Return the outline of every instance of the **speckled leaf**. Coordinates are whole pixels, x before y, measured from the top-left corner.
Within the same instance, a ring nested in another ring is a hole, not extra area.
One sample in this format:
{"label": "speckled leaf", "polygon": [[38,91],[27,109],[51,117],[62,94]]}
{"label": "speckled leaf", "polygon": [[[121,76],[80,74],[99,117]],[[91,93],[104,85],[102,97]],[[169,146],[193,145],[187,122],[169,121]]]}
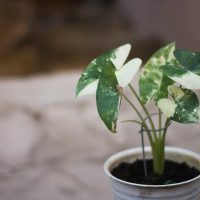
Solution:
{"label": "speckled leaf", "polygon": [[174,100],[174,101],[179,102],[181,99],[185,94],[183,89],[174,85],[170,85],[169,87],[168,85],[168,89],[169,93]]}
{"label": "speckled leaf", "polygon": [[96,95],[97,109],[100,116],[109,130],[113,132],[116,132],[116,125],[118,114],[120,104],[121,96],[117,88],[118,83],[115,74],[115,69],[114,65],[110,62],[110,63],[107,67],[103,68],[102,73],[100,74],[98,87],[97,90]]}
{"label": "speckled leaf", "polygon": [[176,64],[177,62],[173,54],[173,52],[175,49],[175,45],[176,44],[172,43],[158,50],[147,62],[144,66],[144,67],[140,76],[139,84],[140,96],[141,99],[143,103],[148,103],[148,102],[153,99],[156,103],[159,99],[166,97],[168,93],[167,90],[167,86],[172,84],[174,82],[164,75],[160,69],[160,66],[168,64]]}
{"label": "speckled leaf", "polygon": [[[199,105],[199,101],[197,96],[193,91],[186,89],[182,89],[175,86],[170,86],[169,88],[169,92],[172,97],[173,97],[174,101],[173,101],[166,99],[161,99],[158,103],[158,105],[163,112],[163,113],[167,115],[167,117],[171,117],[171,119],[177,122],[184,123],[195,123],[199,122],[199,112],[200,110]],[[167,108],[168,110],[168,111],[166,110]]]}
{"label": "speckled leaf", "polygon": [[193,52],[185,50],[175,50],[174,53],[174,55],[183,67],[188,70],[195,73],[200,75],[200,52]]}
{"label": "speckled leaf", "polygon": [[200,76],[192,72],[187,70],[187,69],[179,67],[167,65],[168,66],[161,66],[161,69],[169,78],[185,87],[185,88],[190,89],[200,89]]}
{"label": "speckled leaf", "polygon": [[[86,68],[82,74],[82,75],[78,82],[76,89],[76,96],[80,96],[84,94],[89,94],[94,93],[96,92],[97,84],[95,83],[94,82],[98,80],[101,73],[103,69],[104,68],[108,67],[110,64],[111,61],[118,70],[124,63],[126,59],[127,58],[131,48],[131,46],[130,44],[126,44],[124,45],[119,47],[113,50],[111,50],[98,57],[91,62]],[[92,86],[88,86],[91,84],[93,84]]]}

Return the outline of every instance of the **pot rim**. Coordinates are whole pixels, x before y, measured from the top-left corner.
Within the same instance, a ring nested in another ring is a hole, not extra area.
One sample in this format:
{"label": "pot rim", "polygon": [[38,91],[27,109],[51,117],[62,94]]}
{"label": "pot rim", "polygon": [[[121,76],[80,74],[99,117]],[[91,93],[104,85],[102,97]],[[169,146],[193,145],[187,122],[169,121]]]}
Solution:
{"label": "pot rim", "polygon": [[[152,185],[133,183],[129,182],[121,180],[122,179],[117,178],[111,174],[109,170],[110,166],[116,159],[120,157],[121,158],[131,154],[134,152],[137,153],[141,152],[142,147],[136,147],[134,148],[133,148],[121,151],[109,157],[104,164],[104,170],[107,175],[112,179],[113,179],[118,182],[123,183],[130,186],[140,187],[147,188],[145,187],[152,188],[168,188],[180,186],[196,181],[198,179],[200,179],[200,175],[199,175],[196,177],[189,180],[178,183],[169,184],[165,185]],[[166,146],[165,149],[165,151],[170,152],[176,152],[180,153],[185,154],[196,159],[200,161],[200,156],[199,154],[187,149],[176,147]],[[151,149],[151,147],[150,146],[146,146],[145,149],[145,151],[150,151]]]}

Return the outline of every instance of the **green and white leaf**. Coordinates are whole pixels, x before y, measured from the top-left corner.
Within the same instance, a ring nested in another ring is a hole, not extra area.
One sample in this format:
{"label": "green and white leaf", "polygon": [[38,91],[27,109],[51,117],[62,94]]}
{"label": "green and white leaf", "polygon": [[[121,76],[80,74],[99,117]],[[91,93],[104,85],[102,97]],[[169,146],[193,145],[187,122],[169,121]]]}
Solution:
{"label": "green and white leaf", "polygon": [[110,61],[110,65],[105,68],[103,68],[101,75],[100,73],[99,81],[96,94],[96,98],[97,108],[99,115],[109,130],[113,132],[116,132],[116,124],[120,105],[121,97],[117,88],[118,83],[115,74],[115,67]]}
{"label": "green and white leaf", "polygon": [[160,109],[167,117],[168,118],[172,118],[174,115],[176,111],[177,104],[173,101],[169,99],[167,99],[163,98],[165,99],[161,99],[157,102],[159,103],[157,104]]}
{"label": "green and white leaf", "polygon": [[166,97],[168,93],[167,88],[169,84],[170,86],[173,82],[167,77],[166,77],[160,69],[160,66],[168,64],[176,64],[177,62],[173,54],[173,52],[175,49],[175,45],[176,44],[172,43],[158,50],[147,62],[144,66],[144,67],[140,76],[139,84],[140,96],[141,99],[143,103],[147,103],[151,100],[153,100],[156,102],[160,99]]}
{"label": "green and white leaf", "polygon": [[142,60],[138,58],[135,58],[131,60],[122,67],[117,71],[115,72],[116,76],[116,77],[118,81],[119,86],[123,88],[127,86],[131,81],[135,75],[138,71],[142,63]]}
{"label": "green and white leaf", "polygon": [[174,53],[174,55],[179,62],[183,67],[184,68],[199,75],[200,75],[200,52],[193,52],[185,50],[175,50]]}
{"label": "green and white leaf", "polygon": [[109,60],[113,63],[117,70],[120,69],[125,62],[129,54],[131,49],[131,45],[130,44],[126,44],[122,46],[121,46],[116,49],[114,54],[116,55]]}
{"label": "green and white leaf", "polygon": [[199,115],[200,111],[199,102],[197,95],[192,91],[187,89],[182,89],[175,86],[170,86],[169,88],[169,92],[172,97],[173,97],[174,101],[167,99],[162,99],[158,101],[158,105],[162,112],[168,117],[177,122],[184,123],[195,123],[199,122],[200,117]]}
{"label": "green and white leaf", "polygon": [[[124,63],[129,54],[131,47],[131,45],[130,44],[126,44],[124,45],[119,47],[113,50],[111,50],[98,57],[91,62],[86,68],[82,74],[82,75],[79,80],[76,89],[76,96],[80,96],[84,94],[90,94],[94,92],[96,85],[97,82],[94,82],[98,80],[101,73],[103,69],[109,67],[111,61],[113,63],[117,70],[118,69],[124,64]],[[91,86],[88,85],[92,84],[91,85]]]}
{"label": "green and white leaf", "polygon": [[178,83],[188,89],[197,90],[195,89],[200,89],[200,76],[184,68],[174,66],[170,66],[170,65],[168,66],[162,66],[161,69],[166,76],[167,76],[175,82]]}
{"label": "green and white leaf", "polygon": [[96,92],[99,80],[98,78],[97,80],[95,80],[89,84],[84,87],[78,94],[79,97],[82,96],[90,94],[95,94]]}
{"label": "green and white leaf", "polygon": [[171,86],[168,86],[168,89],[169,93],[176,102],[180,101],[180,100],[185,94],[183,89],[179,87],[173,85],[169,85]]}

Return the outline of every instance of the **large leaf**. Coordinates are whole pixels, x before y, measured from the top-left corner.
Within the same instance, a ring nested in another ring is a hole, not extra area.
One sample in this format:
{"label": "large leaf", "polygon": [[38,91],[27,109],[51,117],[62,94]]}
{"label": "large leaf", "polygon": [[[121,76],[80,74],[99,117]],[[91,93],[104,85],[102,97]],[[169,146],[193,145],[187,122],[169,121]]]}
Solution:
{"label": "large leaf", "polygon": [[115,73],[115,68],[111,61],[108,66],[104,67],[101,74],[100,74],[98,86],[96,94],[96,99],[98,112],[101,118],[104,122],[108,129],[113,132],[116,132],[116,125],[120,103],[121,97],[118,90],[117,86],[118,84]]}
{"label": "large leaf", "polygon": [[161,69],[169,78],[185,87],[185,88],[190,89],[200,89],[200,76],[192,72],[187,70],[187,69],[179,67],[167,65],[168,66],[161,66]]}
{"label": "large leaf", "polygon": [[96,92],[96,89],[98,84],[98,80],[103,68],[109,67],[111,61],[113,63],[117,70],[118,69],[124,64],[124,63],[126,59],[127,58],[131,48],[130,44],[126,44],[124,45],[119,47],[113,50],[111,50],[98,57],[91,62],[86,68],[82,74],[82,75],[78,82],[76,89],[76,96],[80,96],[86,94],[91,94]]}
{"label": "large leaf", "polygon": [[200,52],[193,52],[185,50],[181,50],[179,49],[174,51],[174,55],[183,67],[188,70],[195,73],[200,75]]}
{"label": "large leaf", "polygon": [[140,76],[139,84],[140,96],[141,99],[143,103],[147,103],[151,100],[153,100],[156,102],[160,99],[166,97],[168,93],[166,88],[174,82],[167,77],[166,77],[160,69],[160,66],[168,64],[176,64],[177,62],[173,54],[173,52],[175,49],[175,45],[176,44],[172,43],[158,50],[147,62],[144,66],[144,67]]}
{"label": "large leaf", "polygon": [[193,91],[186,89],[182,89],[178,87],[174,86],[169,86],[168,89],[170,94],[174,100],[173,101],[168,99],[161,99],[158,101],[158,105],[159,107],[166,116],[177,122],[184,123],[195,123],[199,122],[199,112],[200,110],[199,105],[199,101],[197,96]]}

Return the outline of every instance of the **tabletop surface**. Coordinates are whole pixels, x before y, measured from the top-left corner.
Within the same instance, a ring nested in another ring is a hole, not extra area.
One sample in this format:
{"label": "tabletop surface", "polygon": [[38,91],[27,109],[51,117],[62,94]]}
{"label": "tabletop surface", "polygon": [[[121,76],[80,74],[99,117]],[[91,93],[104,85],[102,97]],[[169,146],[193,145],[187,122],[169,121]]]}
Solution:
{"label": "tabletop surface", "polygon": [[[126,119],[135,118],[135,114],[128,107],[125,102],[122,102],[122,111],[119,116],[118,131],[117,135],[109,132],[101,121],[96,111],[95,100],[95,96],[88,96],[75,99],[75,88],[80,72],[76,71],[72,72],[37,76],[26,78],[0,78],[0,188],[1,200],[75,200],[93,200],[112,199],[111,188],[108,178],[104,175],[103,168],[103,164],[106,158],[118,151],[138,146],[140,145],[140,138],[138,134],[139,126],[132,124],[121,124],[120,121]],[[183,147],[200,153],[199,143],[200,135],[199,125],[188,125],[174,124],[169,129],[166,141],[167,145]]]}

